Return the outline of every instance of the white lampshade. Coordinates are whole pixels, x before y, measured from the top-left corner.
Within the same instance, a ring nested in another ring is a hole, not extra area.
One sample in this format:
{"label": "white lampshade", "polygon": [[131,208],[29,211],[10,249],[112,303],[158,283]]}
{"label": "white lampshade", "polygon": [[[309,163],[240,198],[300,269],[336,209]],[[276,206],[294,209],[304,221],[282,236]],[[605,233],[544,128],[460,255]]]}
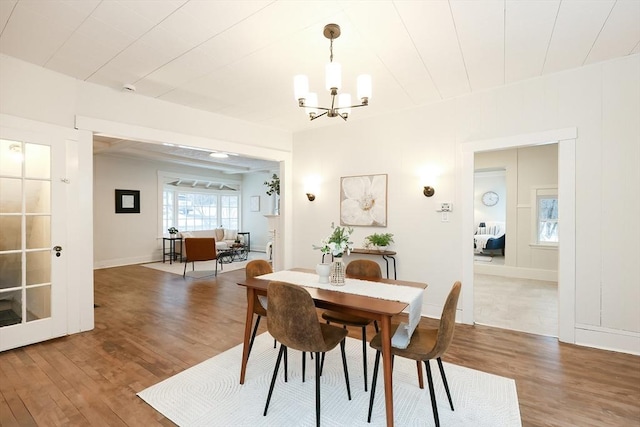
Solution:
{"label": "white lampshade", "polygon": [[[317,107],[318,105],[318,97],[316,93],[312,93],[310,91],[307,95],[306,101],[306,105],[310,106],[311,107]],[[317,115],[319,111],[317,108],[313,108],[305,107],[305,111],[307,115],[312,113]]]}
{"label": "white lampshade", "polygon": [[331,90],[332,88],[341,89],[341,65],[336,62],[330,62],[325,66],[326,88],[327,90]]}
{"label": "white lampshade", "polygon": [[342,113],[347,113],[347,114],[351,113],[351,108],[343,108],[346,107],[350,107],[351,105],[351,95],[348,93],[342,93],[338,95],[338,102],[339,112]]}
{"label": "white lampshade", "polygon": [[302,98],[306,98],[309,91],[309,87],[308,78],[306,75],[295,75],[294,78],[294,95],[296,100]]}
{"label": "white lampshade", "polygon": [[372,92],[372,81],[370,75],[360,75],[357,79],[357,90],[359,99],[365,98],[371,98]]}

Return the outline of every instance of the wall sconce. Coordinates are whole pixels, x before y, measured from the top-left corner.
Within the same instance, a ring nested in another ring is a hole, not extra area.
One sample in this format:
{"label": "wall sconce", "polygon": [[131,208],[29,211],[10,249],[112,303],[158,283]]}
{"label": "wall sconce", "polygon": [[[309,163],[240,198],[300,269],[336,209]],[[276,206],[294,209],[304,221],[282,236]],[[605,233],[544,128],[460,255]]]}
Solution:
{"label": "wall sconce", "polygon": [[314,201],[320,189],[320,185],[321,179],[319,175],[310,175],[305,178],[304,183],[304,190],[307,197],[310,202]]}
{"label": "wall sconce", "polygon": [[432,197],[435,193],[435,184],[437,184],[441,169],[438,165],[428,165],[423,167],[419,170],[420,182],[423,187],[423,195],[426,197]]}
{"label": "wall sconce", "polygon": [[435,189],[433,187],[429,186],[424,186],[423,192],[424,196],[428,197],[432,197],[435,193]]}

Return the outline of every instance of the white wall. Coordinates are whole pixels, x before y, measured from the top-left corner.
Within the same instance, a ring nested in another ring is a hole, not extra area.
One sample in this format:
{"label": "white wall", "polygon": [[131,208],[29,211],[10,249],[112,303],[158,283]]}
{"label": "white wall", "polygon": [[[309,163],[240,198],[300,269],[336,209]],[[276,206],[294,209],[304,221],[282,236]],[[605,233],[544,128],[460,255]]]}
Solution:
{"label": "white wall", "polygon": [[[269,215],[273,213],[273,197],[266,194],[267,187],[263,183],[271,179],[272,173],[254,173],[245,175],[243,182],[243,230],[251,231],[251,247],[253,251],[266,251],[266,244],[270,239],[267,218],[263,215]],[[260,200],[260,209],[257,213],[250,210],[250,202],[251,196],[259,196]]]}
{"label": "white wall", "polygon": [[[507,205],[506,190],[506,170],[495,170],[486,172],[476,172],[474,179],[474,223],[497,221],[500,222],[506,222],[506,209]],[[493,206],[487,206],[482,203],[482,195],[489,191],[494,191],[499,197],[498,202]],[[478,164],[478,155],[476,158],[476,164]]]}
{"label": "white wall", "polygon": [[[429,284],[423,312],[437,316],[452,282],[463,276],[459,248],[465,247],[461,231],[461,211],[474,208],[466,200],[459,200],[461,171],[457,152],[464,142],[572,127],[577,127],[576,154],[576,261],[575,318],[576,343],[640,352],[640,244],[640,197],[640,96],[640,54],[623,59],[597,64],[443,102],[388,115],[383,119],[357,120],[357,112],[342,126],[327,127],[294,135],[294,234],[298,250],[294,255],[295,266],[313,266],[320,257],[310,247],[328,234],[330,222],[339,220],[338,184],[341,176],[385,173],[389,174],[388,204],[389,208],[387,231],[395,234],[399,279],[424,281]],[[433,198],[422,196],[418,170],[429,164],[436,164],[442,172]],[[314,203],[308,203],[301,187],[307,174],[319,174],[322,178],[320,194]],[[455,207],[449,222],[441,222],[435,208],[440,201],[452,201]],[[355,241],[359,242],[371,229],[357,228]],[[612,232],[613,223],[620,224],[620,232]]]}

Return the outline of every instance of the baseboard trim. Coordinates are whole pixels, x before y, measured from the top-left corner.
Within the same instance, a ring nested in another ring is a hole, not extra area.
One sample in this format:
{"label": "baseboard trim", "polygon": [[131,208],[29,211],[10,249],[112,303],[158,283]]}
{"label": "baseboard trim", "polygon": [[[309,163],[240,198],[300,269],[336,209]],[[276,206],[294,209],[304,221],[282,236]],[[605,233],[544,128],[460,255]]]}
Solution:
{"label": "baseboard trim", "polygon": [[621,331],[589,325],[577,324],[575,330],[575,344],[584,346],[636,355],[640,355],[640,334],[627,331]]}
{"label": "baseboard trim", "polygon": [[109,260],[106,260],[98,262],[94,262],[94,270],[98,269],[107,268],[117,267],[136,264],[155,262],[162,261],[162,259],[157,259],[152,256],[144,256],[146,257],[125,258]]}
{"label": "baseboard trim", "polygon": [[474,273],[500,276],[527,279],[558,282],[558,272],[553,270],[547,270],[527,268],[507,266],[503,265],[492,265],[489,263],[474,263]]}

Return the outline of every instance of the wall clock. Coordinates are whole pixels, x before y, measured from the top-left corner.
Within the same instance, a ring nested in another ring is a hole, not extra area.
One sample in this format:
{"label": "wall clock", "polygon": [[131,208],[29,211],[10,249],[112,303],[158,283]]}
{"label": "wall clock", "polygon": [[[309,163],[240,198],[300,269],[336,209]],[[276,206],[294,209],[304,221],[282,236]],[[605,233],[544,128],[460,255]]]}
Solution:
{"label": "wall clock", "polygon": [[499,198],[498,194],[493,191],[486,191],[482,196],[482,203],[486,206],[495,206],[498,202]]}

